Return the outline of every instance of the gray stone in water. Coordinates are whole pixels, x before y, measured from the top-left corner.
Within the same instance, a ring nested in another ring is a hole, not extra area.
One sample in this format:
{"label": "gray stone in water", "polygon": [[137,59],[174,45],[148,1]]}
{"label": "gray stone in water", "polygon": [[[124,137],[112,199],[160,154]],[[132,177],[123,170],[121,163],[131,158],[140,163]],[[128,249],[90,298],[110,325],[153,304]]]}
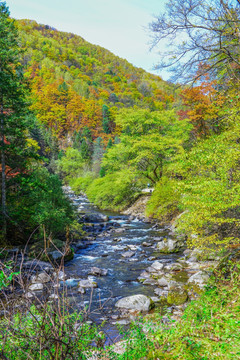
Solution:
{"label": "gray stone in water", "polygon": [[129,251],[122,253],[122,257],[127,258],[128,258],[132,257],[135,253],[132,251]]}
{"label": "gray stone in water", "polygon": [[142,246],[146,247],[150,247],[152,244],[148,242],[144,242],[143,241]]}
{"label": "gray stone in water", "polygon": [[96,288],[98,286],[97,283],[89,279],[85,279],[87,280],[80,280],[78,284],[80,286],[78,287],[85,288]]}
{"label": "gray stone in water", "polygon": [[132,244],[126,246],[132,251],[136,251],[137,250],[137,246],[135,245],[130,245]]}
{"label": "gray stone in water", "polygon": [[145,312],[149,311],[153,306],[154,308],[154,304],[150,298],[146,296],[141,294],[138,294],[136,295],[125,297],[117,301],[117,302],[115,305],[117,308],[125,310],[132,310],[136,311]]}
{"label": "gray stone in water", "polygon": [[149,261],[153,261],[157,259],[156,258],[155,256],[152,256],[148,258]]}
{"label": "gray stone in water", "polygon": [[32,291],[39,291],[43,290],[43,284],[41,283],[35,283],[37,284],[33,284],[29,286],[29,290]]}
{"label": "gray stone in water", "polygon": [[106,276],[108,272],[108,270],[106,269],[101,269],[97,267],[91,267],[90,271],[89,272],[90,275],[101,276]]}
{"label": "gray stone in water", "polygon": [[41,272],[43,273],[39,273],[38,275],[32,276],[31,281],[32,284],[41,283],[47,283],[51,281],[51,277],[45,272]]}

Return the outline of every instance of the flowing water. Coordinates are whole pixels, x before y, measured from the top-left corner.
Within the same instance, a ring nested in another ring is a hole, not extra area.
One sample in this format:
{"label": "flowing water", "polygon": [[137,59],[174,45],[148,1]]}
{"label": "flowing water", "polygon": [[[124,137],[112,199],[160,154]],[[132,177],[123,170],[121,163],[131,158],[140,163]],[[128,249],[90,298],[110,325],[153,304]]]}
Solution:
{"label": "flowing water", "polygon": [[[105,319],[112,319],[107,321],[112,337],[114,332],[111,322],[114,317],[114,305],[119,298],[137,294],[144,294],[148,296],[154,296],[154,286],[144,285],[137,280],[142,271],[152,264],[155,259],[168,263],[175,262],[179,255],[175,254],[167,255],[160,254],[156,247],[157,242],[166,237],[173,237],[168,228],[159,228],[154,224],[135,219],[129,220],[129,216],[99,210],[93,205],[83,196],[77,196],[72,193],[68,194],[81,215],[85,217],[89,215],[90,223],[84,226],[86,233],[86,240],[85,245],[76,250],[73,260],[67,263],[65,267],[65,272],[71,279],[66,282],[69,286],[71,297],[78,307],[88,307],[89,317],[93,320],[98,323]],[[79,280],[89,278],[95,281],[99,287],[92,289],[88,289],[84,295],[79,293],[77,285]],[[95,267],[107,269],[108,273],[106,276],[96,277],[89,274],[91,267]],[[90,222],[92,215],[99,216],[108,216],[108,220],[104,222],[100,222],[94,219]],[[124,258],[121,254],[132,250],[128,247],[134,249],[134,255],[129,258]]]}

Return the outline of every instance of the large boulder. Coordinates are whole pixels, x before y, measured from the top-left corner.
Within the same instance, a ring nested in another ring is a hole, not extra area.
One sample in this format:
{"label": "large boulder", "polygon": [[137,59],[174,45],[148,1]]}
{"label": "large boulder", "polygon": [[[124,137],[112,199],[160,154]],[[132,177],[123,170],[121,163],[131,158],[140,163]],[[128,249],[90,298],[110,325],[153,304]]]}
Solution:
{"label": "large boulder", "polygon": [[126,310],[130,311],[131,310],[141,312],[147,312],[154,307],[154,303],[153,302],[150,298],[146,296],[141,294],[138,294],[136,295],[125,297],[121,299],[116,302],[115,306],[121,310]]}
{"label": "large boulder", "polygon": [[166,238],[161,241],[157,243],[157,248],[160,252],[165,253],[175,253],[181,251],[184,247],[185,243],[184,242],[180,240],[175,240],[170,238]]}

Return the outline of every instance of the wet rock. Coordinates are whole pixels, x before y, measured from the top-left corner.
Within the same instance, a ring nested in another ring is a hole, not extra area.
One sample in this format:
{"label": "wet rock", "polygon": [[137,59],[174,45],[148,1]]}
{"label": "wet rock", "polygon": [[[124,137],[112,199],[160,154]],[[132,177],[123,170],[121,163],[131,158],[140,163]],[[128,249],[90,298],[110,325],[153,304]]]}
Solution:
{"label": "wet rock", "polygon": [[126,246],[132,251],[136,251],[137,250],[137,246],[135,245],[130,245],[132,244]]}
{"label": "wet rock", "polygon": [[80,279],[70,278],[66,280],[65,283],[67,286],[71,286],[72,287],[77,286]]}
{"label": "wet rock", "polygon": [[89,270],[89,275],[100,276],[106,276],[108,272],[108,270],[106,269],[101,269],[97,267],[91,267],[90,272]]}
{"label": "wet rock", "polygon": [[117,233],[121,233],[126,229],[124,228],[117,228],[119,229],[115,229],[114,232]]}
{"label": "wet rock", "polygon": [[87,280],[80,280],[78,284],[80,286],[78,287],[85,288],[96,288],[98,286],[97,283],[89,279],[85,279]]}
{"label": "wet rock", "polygon": [[32,276],[31,281],[32,284],[43,283],[47,283],[51,281],[51,277],[45,272],[42,272],[35,276]]}
{"label": "wet rock", "polygon": [[131,251],[126,251],[128,252],[125,252],[120,255],[123,255],[121,256],[125,258],[129,258],[133,256],[134,256],[135,252]]}
{"label": "wet rock", "polygon": [[146,296],[141,294],[138,294],[136,295],[125,297],[117,301],[117,302],[115,305],[117,308],[125,310],[132,310],[142,312],[147,312],[152,308],[154,307],[154,304],[150,298]]}
{"label": "wet rock", "polygon": [[188,294],[184,287],[176,283],[177,284],[174,284],[170,285],[170,288],[168,293],[167,300],[168,304],[173,305],[179,305],[183,304],[187,301],[188,297]]}
{"label": "wet rock", "polygon": [[30,285],[29,288],[30,291],[39,291],[43,290],[43,284],[41,283],[37,283]]}
{"label": "wet rock", "polygon": [[143,241],[142,246],[146,247],[150,247],[152,244],[148,242],[144,242]]}
{"label": "wet rock", "polygon": [[153,261],[157,259],[156,258],[155,256],[152,256],[148,258],[149,261]]}

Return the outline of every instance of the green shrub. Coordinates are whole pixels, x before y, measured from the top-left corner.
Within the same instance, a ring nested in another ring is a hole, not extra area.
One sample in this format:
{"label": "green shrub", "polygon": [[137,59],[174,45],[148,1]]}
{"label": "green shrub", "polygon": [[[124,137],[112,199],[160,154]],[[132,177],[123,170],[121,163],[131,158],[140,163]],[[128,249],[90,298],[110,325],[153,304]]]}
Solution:
{"label": "green shrub", "polygon": [[105,177],[96,179],[89,186],[86,191],[89,200],[93,202],[100,207],[105,209],[118,210],[122,210],[134,201],[138,196],[141,190],[141,182],[136,177],[134,173],[128,169],[123,170],[119,171],[112,174],[107,174]]}
{"label": "green shrub", "polygon": [[157,184],[150,199],[147,204],[146,211],[146,215],[157,219],[163,222],[166,222],[170,220],[179,213],[179,209],[178,208],[180,200],[180,195],[177,188],[175,181],[164,176]]}

